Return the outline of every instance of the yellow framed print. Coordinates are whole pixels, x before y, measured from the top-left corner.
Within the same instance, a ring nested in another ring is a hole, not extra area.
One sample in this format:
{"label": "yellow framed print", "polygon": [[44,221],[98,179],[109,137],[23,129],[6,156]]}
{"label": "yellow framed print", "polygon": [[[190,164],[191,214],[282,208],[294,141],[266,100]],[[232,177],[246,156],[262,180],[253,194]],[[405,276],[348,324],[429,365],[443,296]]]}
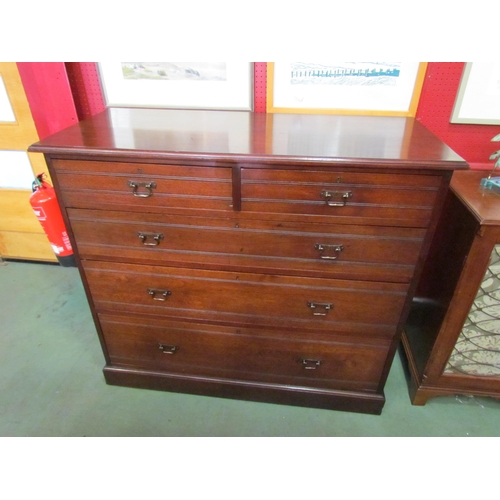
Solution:
{"label": "yellow framed print", "polygon": [[267,111],[285,113],[319,113],[388,116],[415,116],[428,63],[380,62],[336,62],[330,63],[312,62],[276,62],[267,64]]}

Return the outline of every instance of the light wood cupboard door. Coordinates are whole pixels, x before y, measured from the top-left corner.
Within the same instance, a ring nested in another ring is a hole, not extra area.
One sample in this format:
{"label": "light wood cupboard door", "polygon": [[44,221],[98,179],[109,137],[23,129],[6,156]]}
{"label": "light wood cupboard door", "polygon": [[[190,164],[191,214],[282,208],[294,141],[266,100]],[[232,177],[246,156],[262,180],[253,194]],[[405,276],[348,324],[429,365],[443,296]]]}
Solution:
{"label": "light wood cupboard door", "polygon": [[16,63],[4,63],[0,64],[0,258],[6,258],[58,262],[50,244],[29,203],[31,192],[31,184],[35,176],[42,172],[49,173],[42,153],[28,153],[27,148],[39,139]]}

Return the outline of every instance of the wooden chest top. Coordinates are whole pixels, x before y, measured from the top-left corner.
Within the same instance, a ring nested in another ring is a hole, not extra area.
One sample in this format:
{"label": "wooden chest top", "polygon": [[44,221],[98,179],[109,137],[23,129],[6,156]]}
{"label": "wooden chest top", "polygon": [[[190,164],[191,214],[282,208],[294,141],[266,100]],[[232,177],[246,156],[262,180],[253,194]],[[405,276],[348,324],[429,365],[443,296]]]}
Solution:
{"label": "wooden chest top", "polygon": [[308,165],[357,165],[363,159],[363,167],[407,168],[413,170],[422,168],[455,170],[468,168],[466,162],[416,120],[411,118],[390,117],[289,114],[262,114],[239,111],[219,111],[110,108],[99,114],[72,126],[31,146],[30,151],[35,152],[103,157],[120,154],[129,159],[189,159],[191,163],[197,160],[227,163],[244,162],[250,166],[254,163],[282,164],[294,161]]}

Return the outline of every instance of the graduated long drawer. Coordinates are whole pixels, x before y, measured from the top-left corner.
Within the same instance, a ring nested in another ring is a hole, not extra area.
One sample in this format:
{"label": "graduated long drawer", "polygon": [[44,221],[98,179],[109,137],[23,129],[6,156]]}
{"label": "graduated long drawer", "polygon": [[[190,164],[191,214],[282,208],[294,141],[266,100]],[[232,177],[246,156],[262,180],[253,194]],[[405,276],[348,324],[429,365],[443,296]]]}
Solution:
{"label": "graduated long drawer", "polygon": [[102,314],[100,320],[102,329],[112,366],[171,373],[193,377],[219,377],[228,379],[344,390],[376,390],[389,347],[389,342],[357,342],[327,341],[320,335],[308,339],[286,338],[270,330],[257,330],[249,328],[235,328],[196,323],[168,322],[164,320],[151,321],[123,316]]}
{"label": "graduated long drawer", "polygon": [[117,259],[140,263],[234,269],[238,268],[245,271],[370,280],[383,280],[409,283],[422,245],[424,230],[419,228],[400,228],[377,226],[352,226],[251,220],[172,216],[153,214],[143,214],[75,209],[69,209],[71,225],[76,238],[80,257],[86,259]]}
{"label": "graduated long drawer", "polygon": [[83,266],[97,312],[124,312],[231,324],[269,326],[307,330],[322,330],[337,334],[393,335],[406,299],[407,284],[265,275],[245,273],[210,271],[89,261],[83,261]]}

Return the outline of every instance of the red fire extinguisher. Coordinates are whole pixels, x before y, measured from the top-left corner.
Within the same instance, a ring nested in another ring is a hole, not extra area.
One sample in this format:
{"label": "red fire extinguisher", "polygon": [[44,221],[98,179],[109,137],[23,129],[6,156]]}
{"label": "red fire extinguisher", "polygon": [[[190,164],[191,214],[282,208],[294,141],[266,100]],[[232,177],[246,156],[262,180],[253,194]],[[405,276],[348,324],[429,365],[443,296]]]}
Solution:
{"label": "red fire extinguisher", "polygon": [[60,264],[65,267],[75,267],[75,262],[72,247],[70,242],[55,193],[54,188],[44,179],[45,173],[38,175],[32,185],[33,192],[30,197],[30,203],[36,216],[45,232]]}

